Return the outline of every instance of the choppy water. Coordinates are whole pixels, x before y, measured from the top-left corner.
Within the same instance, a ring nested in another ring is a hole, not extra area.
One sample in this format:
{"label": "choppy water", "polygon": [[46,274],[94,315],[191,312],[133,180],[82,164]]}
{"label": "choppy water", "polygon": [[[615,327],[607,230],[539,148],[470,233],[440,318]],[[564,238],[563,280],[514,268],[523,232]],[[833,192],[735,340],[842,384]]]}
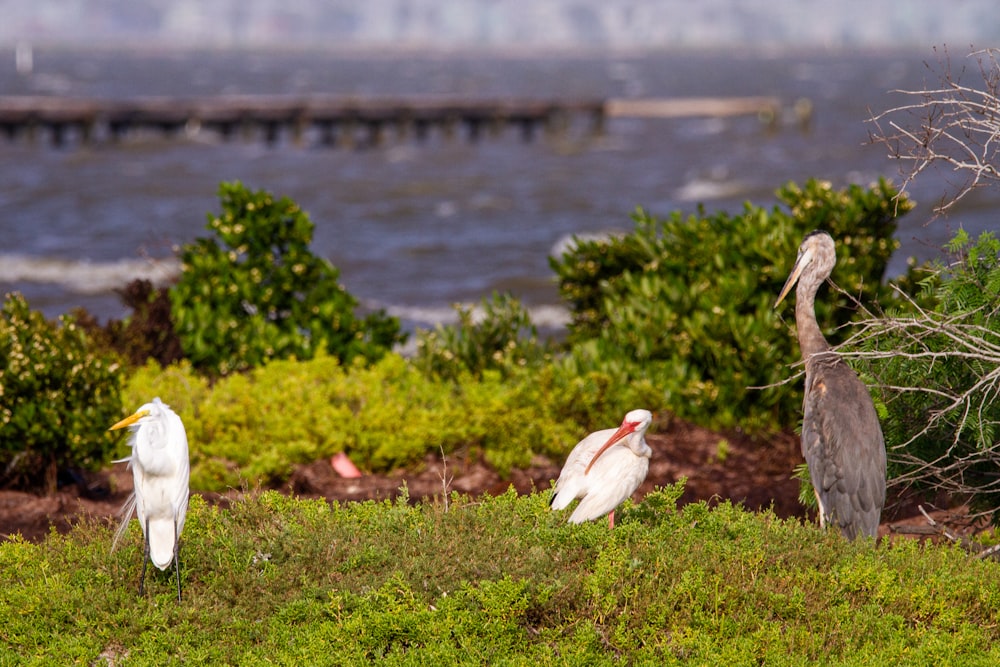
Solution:
{"label": "choppy water", "polygon": [[[390,143],[386,148],[352,151],[221,141],[200,134],[176,141],[149,140],[62,150],[0,141],[0,291],[20,290],[50,317],[81,305],[103,318],[126,314],[111,290],[137,276],[160,278],[170,274],[172,248],[204,233],[207,213],[217,210],[217,183],[233,179],[295,199],[316,223],[314,250],[340,267],[343,284],[366,304],[385,307],[418,327],[449,318],[452,302],[474,302],[495,290],[510,290],[531,306],[541,325],[557,325],[562,317],[547,257],[572,234],[630,228],[630,213],[639,205],[659,215],[705,206],[736,211],[745,200],[770,205],[775,188],[790,180],[825,178],[840,186],[898,174],[882,148],[867,145],[869,111],[889,108],[904,99],[887,91],[935,84],[920,53],[841,55],[655,55],[628,57],[347,56],[340,54],[36,52],[30,76],[15,73],[13,54],[0,63],[0,92],[118,98],[142,95],[322,93],[399,95],[436,93],[531,97],[659,97],[776,95],[789,103],[808,97],[816,110],[811,128],[804,132],[791,123],[771,132],[755,119],[611,120],[603,138],[521,141],[516,133],[475,143],[434,137],[427,143]],[[950,218],[927,225],[930,204],[946,191],[948,174],[932,174],[914,185],[920,208],[903,219],[898,236],[903,246],[889,273],[901,273],[907,255],[932,256],[959,223],[972,231],[991,228],[1000,195],[985,190],[968,199]]]}

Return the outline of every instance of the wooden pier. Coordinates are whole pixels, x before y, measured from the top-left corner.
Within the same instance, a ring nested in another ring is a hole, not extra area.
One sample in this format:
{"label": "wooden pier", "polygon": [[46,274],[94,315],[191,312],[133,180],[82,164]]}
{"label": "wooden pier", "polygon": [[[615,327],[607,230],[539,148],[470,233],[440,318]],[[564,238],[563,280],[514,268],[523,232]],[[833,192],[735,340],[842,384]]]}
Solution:
{"label": "wooden pier", "polygon": [[434,130],[449,138],[462,129],[467,140],[476,141],[486,134],[496,136],[513,127],[528,142],[540,133],[581,132],[597,135],[605,131],[605,119],[626,117],[649,118],[755,115],[770,126],[778,123],[784,114],[781,101],[772,97],[663,99],[475,99],[452,97],[369,98],[333,96],[224,96],[194,99],[149,97],[124,100],[107,100],[38,96],[0,96],[0,136],[11,141],[45,142],[55,147],[115,141],[152,135],[168,138],[193,137],[206,132],[224,139],[261,140],[270,145],[286,140],[296,144],[351,148],[381,146],[389,133],[398,138],[426,139]]}

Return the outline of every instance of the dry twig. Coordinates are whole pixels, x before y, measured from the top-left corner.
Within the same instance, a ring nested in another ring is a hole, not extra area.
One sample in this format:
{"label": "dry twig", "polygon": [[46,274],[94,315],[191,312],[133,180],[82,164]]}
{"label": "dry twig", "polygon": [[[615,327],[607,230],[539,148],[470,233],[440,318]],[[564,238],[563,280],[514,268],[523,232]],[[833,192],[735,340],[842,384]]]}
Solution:
{"label": "dry twig", "polygon": [[449,488],[453,479],[453,475],[449,476],[447,469],[447,459],[442,445],[439,445],[439,449],[441,453],[442,467],[442,471],[440,475],[442,483],[442,495],[444,512],[448,513],[449,507]]}
{"label": "dry twig", "polygon": [[899,191],[901,196],[913,180],[932,166],[942,165],[961,175],[955,194],[944,195],[935,210],[939,213],[945,212],[975,189],[991,181],[1000,181],[1000,59],[1000,48],[973,51],[968,57],[975,58],[982,81],[981,87],[966,85],[961,80],[965,67],[954,75],[947,51],[939,58],[941,87],[919,91],[905,90],[893,91],[917,100],[873,115],[870,120],[876,128],[870,135],[871,143],[884,144],[889,150],[889,156],[903,162],[903,181]]}

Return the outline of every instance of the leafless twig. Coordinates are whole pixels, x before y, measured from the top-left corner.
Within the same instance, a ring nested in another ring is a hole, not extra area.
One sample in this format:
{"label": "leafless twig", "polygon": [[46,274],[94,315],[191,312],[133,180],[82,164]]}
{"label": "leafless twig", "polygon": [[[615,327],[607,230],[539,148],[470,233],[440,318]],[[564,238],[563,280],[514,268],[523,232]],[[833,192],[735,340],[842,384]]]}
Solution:
{"label": "leafless twig", "polygon": [[[937,534],[960,546],[964,549],[972,553],[976,559],[996,558],[1000,551],[1000,545],[995,545],[985,549],[980,543],[973,540],[966,536],[955,534],[946,527],[940,524],[929,515],[922,506],[918,506],[919,511],[925,518],[934,534]],[[912,532],[918,533],[923,531],[916,530]]]}
{"label": "leafless twig", "polygon": [[439,474],[442,482],[442,493],[444,512],[448,513],[449,507],[449,488],[453,479],[453,475],[449,476],[447,469],[447,458],[443,449],[443,445],[439,445],[439,449],[441,454],[442,466],[442,472]]}
{"label": "leafless twig", "polygon": [[944,195],[935,210],[939,213],[945,212],[975,189],[991,181],[1000,181],[1000,49],[991,48],[971,52],[968,58],[975,59],[982,82],[973,86],[962,83],[965,67],[954,73],[946,50],[939,58],[940,71],[935,72],[942,82],[939,88],[919,90],[894,90],[915,100],[874,115],[870,120],[875,129],[870,132],[871,143],[886,145],[890,156],[903,162],[901,196],[916,177],[933,166],[941,165],[961,175],[954,193]]}
{"label": "leafless twig", "polygon": [[[854,324],[858,330],[836,349],[844,357],[866,361],[887,403],[904,394],[924,393],[934,397],[934,409],[926,415],[920,428],[909,434],[907,439],[890,446],[890,455],[908,471],[891,481],[893,485],[911,486],[915,484],[957,495],[1000,495],[1000,473],[991,482],[978,475],[974,481],[967,480],[967,473],[973,469],[1000,465],[1000,442],[988,434],[1000,430],[1000,424],[989,416],[989,408],[1000,395],[1000,337],[985,327],[969,323],[968,312],[961,318],[918,310],[914,316],[898,318],[873,317]],[[959,361],[968,372],[964,381],[906,386],[878,382],[878,366],[872,362],[906,359],[928,374],[940,363]],[[931,461],[909,452],[910,445],[934,432],[950,434],[950,445]],[[963,446],[960,440],[969,438],[970,419],[978,428],[978,441],[985,444],[975,447]],[[894,344],[893,349],[880,349],[886,340],[904,341],[905,345]]]}

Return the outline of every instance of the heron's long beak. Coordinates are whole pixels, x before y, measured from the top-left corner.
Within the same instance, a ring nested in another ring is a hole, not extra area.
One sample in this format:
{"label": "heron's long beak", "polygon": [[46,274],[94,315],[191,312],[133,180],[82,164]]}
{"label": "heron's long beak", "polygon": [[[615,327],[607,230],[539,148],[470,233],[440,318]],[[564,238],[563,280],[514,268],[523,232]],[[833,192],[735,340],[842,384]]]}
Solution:
{"label": "heron's long beak", "polygon": [[109,428],[109,430],[115,430],[127,427],[133,424],[143,417],[148,416],[149,412],[148,410],[141,410],[121,420]]}
{"label": "heron's long beak", "polygon": [[788,277],[774,305],[775,309],[780,304],[787,294],[796,283],[805,267],[809,262],[812,256],[812,252],[808,250],[798,255],[797,259],[792,271]]}
{"label": "heron's long beak", "polygon": [[585,475],[588,474],[591,468],[600,456],[613,445],[628,435],[635,431],[636,427],[638,426],[638,422],[624,422],[619,428],[611,437],[595,454],[585,470]]}

